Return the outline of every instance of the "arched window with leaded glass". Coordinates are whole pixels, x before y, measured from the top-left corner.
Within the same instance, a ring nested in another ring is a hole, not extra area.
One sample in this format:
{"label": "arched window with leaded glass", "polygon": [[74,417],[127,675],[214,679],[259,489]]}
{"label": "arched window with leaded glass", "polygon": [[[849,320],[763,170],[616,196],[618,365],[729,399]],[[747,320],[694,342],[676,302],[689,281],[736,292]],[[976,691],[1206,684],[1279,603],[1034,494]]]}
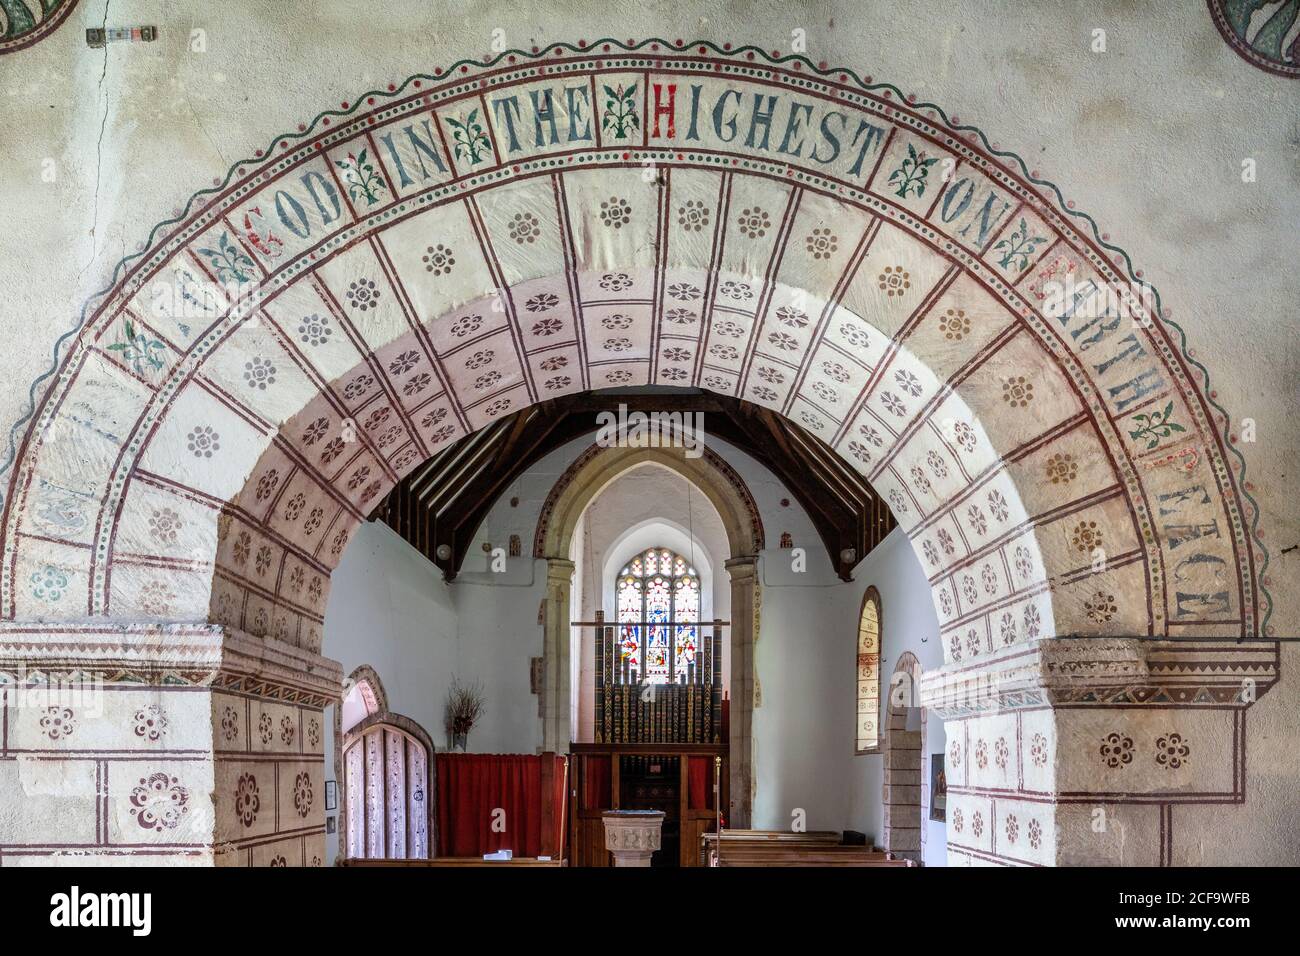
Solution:
{"label": "arched window with leaded glass", "polygon": [[857,692],[855,753],[860,754],[879,753],[880,671],[880,598],[875,586],[868,588],[863,601],[857,636]]}
{"label": "arched window with leaded glass", "polygon": [[682,556],[668,549],[655,547],[638,554],[621,570],[615,583],[622,660],[647,683],[671,683],[694,682],[694,669],[697,665],[701,600],[699,574]]}

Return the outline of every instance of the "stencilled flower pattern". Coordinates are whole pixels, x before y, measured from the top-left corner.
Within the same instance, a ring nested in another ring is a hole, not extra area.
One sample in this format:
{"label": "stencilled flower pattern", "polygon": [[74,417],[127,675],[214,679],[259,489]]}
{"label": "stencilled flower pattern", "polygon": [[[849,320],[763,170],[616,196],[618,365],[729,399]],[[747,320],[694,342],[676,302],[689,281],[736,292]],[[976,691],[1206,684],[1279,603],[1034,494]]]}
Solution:
{"label": "stencilled flower pattern", "polygon": [[972,658],[978,656],[980,652],[980,640],[979,635],[973,628],[967,631],[965,646],[967,654]]}
{"label": "stencilled flower pattern", "polygon": [[812,384],[812,388],[817,397],[828,404],[836,404],[838,401],[838,397],[834,390],[824,382],[817,381]]}
{"label": "stencilled flower pattern", "polygon": [[902,297],[910,287],[910,274],[900,266],[886,266],[878,277],[878,288],[885,292],[888,297]]}
{"label": "stencilled flower pattern", "polygon": [[884,408],[896,416],[901,417],[905,415],[907,411],[906,406],[897,395],[890,391],[883,391],[880,395],[881,403]]}
{"label": "stencilled flower pattern", "polygon": [[439,424],[446,418],[448,411],[445,407],[439,407],[430,411],[423,416],[420,423],[421,427],[427,429]]}
{"label": "stencilled flower pattern", "polygon": [[1081,521],[1075,525],[1071,533],[1071,541],[1075,549],[1084,553],[1091,553],[1094,549],[1102,547],[1102,533],[1098,526],[1096,521]]}
{"label": "stencilled flower pattern", "polygon": [[823,361],[821,368],[823,372],[827,377],[836,382],[841,384],[848,383],[851,374],[841,364],[831,361]]}
{"label": "stencilled flower pattern", "polygon": [[[459,338],[462,338],[478,329],[482,323],[482,316],[474,314],[468,314],[457,319],[452,323],[450,328],[451,334]],[[536,310],[530,309],[530,311],[538,311]]]}
{"label": "stencilled flower pattern", "polygon": [[682,347],[674,346],[663,349],[662,356],[665,361],[679,363],[689,361],[692,354],[689,349]]}
{"label": "stencilled flower pattern", "polygon": [[328,465],[342,454],[345,449],[346,444],[342,438],[336,436],[329,441],[324,447],[321,452],[320,459],[322,464]]}
{"label": "stencilled flower pattern", "polygon": [[349,538],[349,533],[347,529],[341,529],[335,534],[331,544],[330,554],[336,557],[341,554],[347,543]]}
{"label": "stencilled flower pattern", "polygon": [[485,414],[489,417],[496,417],[511,407],[512,403],[511,399],[505,398],[501,398],[490,403],[484,408]]}
{"label": "stencilled flower pattern", "polygon": [[1099,749],[1100,756],[1107,767],[1114,769],[1130,764],[1133,758],[1133,740],[1129,737],[1113,731],[1103,739]]}
{"label": "stencilled flower pattern", "polygon": [[625,199],[618,197],[610,197],[609,199],[600,203],[600,216],[605,226],[616,229],[620,229],[630,221],[631,209]]}
{"label": "stencilled flower pattern", "polygon": [[776,348],[783,351],[794,351],[799,347],[799,343],[793,336],[786,333],[774,332],[769,334],[767,338],[768,342]]}
{"label": "stencilled flower pattern", "polygon": [[544,388],[551,391],[555,391],[567,387],[572,384],[572,378],[569,376],[555,376],[544,381]]}
{"label": "stencilled flower pattern", "polygon": [[156,704],[149,704],[136,711],[134,715],[134,735],[150,742],[156,742],[164,736],[168,727],[168,719],[162,707]]}
{"label": "stencilled flower pattern", "polygon": [[380,297],[380,293],[374,281],[364,278],[350,283],[346,295],[351,307],[362,312],[368,311],[377,307]]}
{"label": "stencilled flower pattern", "polygon": [[901,492],[897,489],[892,489],[887,496],[895,512],[901,514],[905,514],[909,513],[909,508]]}
{"label": "stencilled flower pattern", "polygon": [[78,722],[75,713],[71,708],[63,706],[48,706],[39,721],[42,731],[53,741],[65,739],[75,732]]}
{"label": "stencilled flower pattern", "polygon": [[788,327],[797,328],[805,328],[809,323],[809,317],[805,312],[791,306],[782,306],[776,310],[775,316],[780,323]]}
{"label": "stencilled flower pattern", "polygon": [[800,412],[800,419],[806,427],[814,431],[821,431],[824,427],[824,422],[817,416],[806,410]]}
{"label": "stencilled flower pattern", "polygon": [[961,808],[956,808],[953,813],[953,828],[956,833],[962,833],[964,826],[964,816]]}
{"label": "stencilled flower pattern", "polygon": [[210,459],[220,448],[220,435],[210,426],[205,425],[196,427],[187,434],[187,449],[197,458]]}
{"label": "stencilled flower pattern", "polygon": [[256,488],[256,497],[257,501],[269,499],[279,485],[279,473],[277,468],[271,468],[259,478]]}
{"label": "stencilled flower pattern", "polygon": [[999,737],[995,743],[994,748],[994,761],[996,766],[1002,770],[1006,770],[1009,760],[1009,747],[1008,743],[1004,737]]}
{"label": "stencilled flower pattern", "polygon": [[369,477],[371,473],[371,468],[367,465],[362,465],[353,472],[348,481],[347,487],[350,491],[354,491],[362,485]]}
{"label": "stencilled flower pattern", "polygon": [[245,380],[249,387],[262,391],[276,382],[277,368],[270,360],[259,356],[246,363],[243,374]]}
{"label": "stencilled flower pattern", "polygon": [[398,376],[405,374],[414,368],[421,360],[420,354],[414,350],[406,350],[401,353],[390,362],[388,367],[391,375]]}
{"label": "stencilled flower pattern", "polygon": [[548,311],[556,307],[559,303],[559,299],[554,293],[540,293],[531,297],[526,301],[525,306],[527,311],[535,313],[540,313]]}
{"label": "stencilled flower pattern", "polygon": [[939,555],[937,549],[931,540],[927,539],[923,542],[922,548],[924,556],[928,564],[932,566],[937,566],[939,559]]}
{"label": "stencilled flower pattern", "polygon": [[272,548],[268,545],[263,545],[259,547],[256,555],[255,564],[256,571],[259,576],[264,576],[270,568],[272,561]]}
{"label": "stencilled flower pattern", "polygon": [[971,324],[963,309],[948,309],[940,320],[939,327],[945,338],[952,341],[959,341],[969,333]]}
{"label": "stencilled flower pattern", "polygon": [[991,564],[985,563],[981,570],[981,579],[983,588],[986,594],[990,596],[996,596],[998,589],[998,582],[997,575]]}
{"label": "stencilled flower pattern", "polygon": [[1015,550],[1014,555],[1014,563],[1015,569],[1018,575],[1022,580],[1028,579],[1032,576],[1034,568],[1034,563],[1031,555],[1028,549],[1022,545],[1018,545]]}
{"label": "stencilled flower pattern", "polygon": [[688,283],[673,283],[668,286],[666,290],[670,297],[679,301],[689,302],[699,299],[703,292],[697,287]]}
{"label": "stencilled flower pattern", "polygon": [[303,317],[298,328],[300,341],[312,347],[316,347],[326,343],[332,334],[331,318],[314,313]]}
{"label": "stencilled flower pattern", "polygon": [[285,505],[284,514],[285,519],[292,522],[297,520],[301,515],[306,505],[307,499],[305,493],[301,492],[296,492]]}
{"label": "stencilled flower pattern", "polygon": [[631,381],[633,377],[630,371],[623,369],[616,369],[607,372],[605,377],[608,384],[617,385],[625,384]]}
{"label": "stencilled flower pattern", "polygon": [[542,337],[548,337],[555,334],[561,330],[562,326],[561,320],[555,317],[547,317],[533,324],[531,330],[533,334]]}
{"label": "stencilled flower pattern", "polygon": [[320,744],[320,723],[315,717],[309,718],[307,734],[308,743],[314,748]]}
{"label": "stencilled flower pattern", "polygon": [[1035,819],[1031,819],[1028,824],[1027,829],[1028,840],[1031,848],[1036,850],[1040,848],[1042,836],[1042,828],[1040,822]]}
{"label": "stencilled flower pattern", "polygon": [[913,465],[910,471],[913,483],[919,492],[923,494],[928,494],[931,490],[931,482],[923,469],[918,465]]}
{"label": "stencilled flower pattern", "polygon": [[697,319],[696,313],[688,309],[680,308],[674,308],[667,311],[664,318],[669,322],[674,324],[683,325],[694,323]]}
{"label": "stencilled flower pattern", "polygon": [[233,546],[233,556],[236,564],[241,566],[245,565],[251,553],[251,534],[247,531],[240,531],[236,537]]}
{"label": "stencilled flower pattern", "polygon": [[1078,467],[1072,455],[1065,453],[1058,453],[1051,456],[1046,463],[1046,477],[1054,484],[1069,484],[1077,475]]}
{"label": "stencilled flower pattern", "polygon": [[[938,591],[940,607],[944,617],[951,616],[953,609],[953,600],[949,591],[944,588]],[[950,648],[955,660],[961,660],[961,641],[960,636],[954,634],[950,639]]]}
{"label": "stencilled flower pattern", "polygon": [[167,506],[154,510],[148,521],[151,536],[161,544],[166,545],[174,544],[184,524],[177,512]]}
{"label": "stencilled flower pattern", "polygon": [[464,363],[465,368],[472,370],[476,370],[491,364],[495,356],[495,351],[490,349],[480,350],[475,352],[466,359]]}
{"label": "stencilled flower pattern", "polygon": [[976,443],[976,435],[972,426],[965,422],[956,422],[953,427],[953,433],[956,441],[965,451],[970,452],[974,450]]}
{"label": "stencilled flower pattern", "polygon": [[1089,619],[1098,624],[1104,624],[1110,621],[1117,612],[1117,608],[1114,595],[1098,590],[1092,597],[1085,600],[1085,611]]}
{"label": "stencilled flower pattern", "polygon": [[234,803],[236,816],[245,828],[251,827],[255,821],[260,808],[260,798],[259,789],[255,776],[251,773],[244,773],[239,776],[236,787]]}
{"label": "stencilled flower pattern", "polygon": [[1015,814],[1008,814],[1005,820],[1005,830],[1007,839],[1010,844],[1015,844],[1019,834],[1019,825]]}
{"label": "stencilled flower pattern", "polygon": [[720,289],[720,293],[728,298],[739,301],[743,301],[753,298],[754,293],[751,286],[747,283],[729,280],[722,282]]}
{"label": "stencilled flower pattern", "polygon": [[976,535],[981,536],[985,535],[987,530],[987,521],[981,508],[977,505],[971,505],[968,509],[967,516],[969,525],[971,529]]}
{"label": "stencilled flower pattern", "polygon": [[413,397],[419,394],[429,387],[432,381],[431,373],[419,373],[408,380],[403,386],[402,390],[404,395],[408,397]]}
{"label": "stencilled flower pattern", "polygon": [[1047,739],[1040,733],[1035,733],[1031,739],[1030,754],[1032,764],[1036,767],[1040,768],[1045,766],[1048,758],[1047,745]]}
{"label": "stencilled flower pattern", "polygon": [[1024,614],[1024,627],[1027,637],[1032,640],[1037,638],[1041,632],[1041,613],[1036,604],[1030,604],[1025,607]]}
{"label": "stencilled flower pattern", "polygon": [[294,807],[300,818],[306,818],[310,812],[314,795],[310,775],[305,771],[297,774],[295,778],[293,797]]}
{"label": "stencilled flower pattern", "polygon": [[431,273],[436,276],[450,274],[456,263],[452,250],[442,244],[427,246],[425,254],[421,258],[427,272]]}
{"label": "stencilled flower pattern", "polygon": [[667,367],[660,370],[660,377],[666,381],[675,382],[685,381],[689,377],[689,373],[685,369],[674,367]]}
{"label": "stencilled flower pattern", "polygon": [[519,244],[534,243],[540,234],[540,226],[535,216],[528,212],[521,212],[514,215],[509,224],[509,232],[512,239]]}
{"label": "stencilled flower pattern", "polygon": [[1001,639],[1004,646],[1008,646],[1015,642],[1017,635],[1017,628],[1015,619],[1010,612],[1004,612],[1001,619],[1000,626]]}
{"label": "stencilled flower pattern", "polygon": [[737,219],[737,225],[742,233],[749,239],[762,238],[771,227],[771,222],[768,213],[759,207],[744,208]]}
{"label": "stencilled flower pattern", "polygon": [[288,745],[292,744],[295,737],[295,726],[293,721],[287,714],[281,718],[281,725],[280,738],[283,744]]}
{"label": "stencilled flower pattern", "polygon": [[705,386],[716,391],[725,391],[731,389],[733,382],[724,376],[714,375],[709,375],[704,377],[703,381]]}
{"label": "stencilled flower pattern", "polygon": [[895,372],[895,379],[897,384],[901,391],[913,397],[919,396],[922,391],[922,386],[917,376],[913,373],[904,369],[900,369]]}
{"label": "stencilled flower pattern", "polygon": [[363,373],[351,380],[344,388],[344,398],[349,401],[354,401],[363,397],[375,383],[373,376]]}
{"label": "stencilled flower pattern", "polygon": [[131,805],[129,811],[141,828],[157,832],[176,828],[188,810],[190,795],[188,789],[180,784],[179,778],[160,772],[139,779],[138,785],[133,788],[129,800]]}
{"label": "stencilled flower pattern", "polygon": [[719,320],[714,322],[712,327],[715,334],[725,337],[732,338],[739,338],[744,335],[745,330],[743,326],[736,322],[731,320]]}
{"label": "stencilled flower pattern", "polygon": [[805,238],[805,245],[808,253],[812,255],[814,259],[821,259],[828,258],[837,251],[838,237],[833,234],[829,228],[816,228]]}
{"label": "stencilled flower pattern", "polygon": [[845,323],[840,326],[840,333],[849,345],[856,347],[864,347],[868,345],[869,341],[869,336],[867,332],[863,327],[850,323]]}
{"label": "stencilled flower pattern", "polygon": [[602,347],[605,351],[616,352],[622,352],[632,348],[632,343],[631,339],[624,337],[612,337],[604,340]]}
{"label": "stencilled flower pattern", "polygon": [[739,358],[739,352],[734,346],[719,344],[714,344],[709,346],[709,354],[722,361],[733,361]]}
{"label": "stencilled flower pattern", "polygon": [[139,594],[138,601],[140,608],[145,614],[155,617],[165,617],[169,615],[175,595],[167,583],[160,581],[150,581],[143,585]]}
{"label": "stencilled flower pattern", "polygon": [[936,532],[936,536],[942,549],[947,556],[952,556],[955,552],[955,542],[950,532],[946,529],[941,528]]}
{"label": "stencilled flower pattern", "polygon": [[954,740],[950,745],[948,753],[948,764],[950,768],[955,770],[961,765],[962,751],[960,743]]}
{"label": "stencilled flower pattern", "polygon": [[319,417],[306,427],[302,436],[302,443],[307,447],[313,446],[329,432],[330,424],[328,417]]}
{"label": "stencilled flower pattern", "polygon": [[995,489],[989,492],[986,498],[990,512],[998,522],[1004,522],[1008,519],[1009,511],[1008,502],[1003,494]]}
{"label": "stencilled flower pattern", "polygon": [[221,730],[223,739],[227,742],[231,742],[235,740],[239,733],[239,719],[237,711],[230,706],[226,706],[223,711],[221,722]]}
{"label": "stencilled flower pattern", "polygon": [[615,331],[626,330],[630,328],[632,324],[632,317],[625,314],[618,313],[606,316],[601,319],[601,326],[607,330]]}
{"label": "stencilled flower pattern", "polygon": [[971,827],[972,833],[977,839],[981,837],[983,832],[984,826],[983,818],[981,812],[975,811],[972,816],[972,820]]}
{"label": "stencilled flower pattern", "polygon": [[926,459],[927,465],[936,478],[942,479],[948,477],[948,467],[946,462],[941,454],[934,450],[930,450],[927,454]]}
{"label": "stencilled flower pattern", "polygon": [[785,375],[779,370],[770,366],[760,366],[757,371],[757,374],[760,379],[771,384],[782,384],[785,380]]}
{"label": "stencilled flower pattern", "polygon": [[477,377],[474,381],[473,386],[475,390],[485,390],[499,383],[502,379],[502,375],[499,371],[491,370]]}
{"label": "stencilled flower pattern", "polygon": [[1171,770],[1177,770],[1190,760],[1190,747],[1183,739],[1180,734],[1170,733],[1157,738],[1155,745],[1156,751],[1155,761],[1159,765]]}
{"label": "stencilled flower pattern", "polygon": [[539,367],[542,371],[549,372],[554,372],[564,368],[568,365],[569,361],[568,357],[563,355],[558,355],[546,359],[539,363]]}
{"label": "stencilled flower pattern", "polygon": [[1034,398],[1033,384],[1022,376],[1010,376],[1003,381],[1003,399],[1013,408],[1020,408],[1027,407]]}
{"label": "stencilled flower pattern", "polygon": [[51,604],[60,601],[69,588],[69,576],[64,570],[51,565],[46,565],[30,576],[31,592],[34,598]]}
{"label": "stencilled flower pattern", "polygon": [[685,230],[698,232],[707,227],[710,220],[710,209],[701,202],[696,200],[687,200],[678,210],[678,222]]}
{"label": "stencilled flower pattern", "polygon": [[620,273],[604,273],[598,283],[600,288],[607,291],[618,292],[625,291],[633,286],[633,281],[627,273],[618,272]]}
{"label": "stencilled flower pattern", "polygon": [[753,386],[750,390],[752,396],[760,401],[771,402],[775,402],[778,397],[778,393],[774,390],[765,386]]}

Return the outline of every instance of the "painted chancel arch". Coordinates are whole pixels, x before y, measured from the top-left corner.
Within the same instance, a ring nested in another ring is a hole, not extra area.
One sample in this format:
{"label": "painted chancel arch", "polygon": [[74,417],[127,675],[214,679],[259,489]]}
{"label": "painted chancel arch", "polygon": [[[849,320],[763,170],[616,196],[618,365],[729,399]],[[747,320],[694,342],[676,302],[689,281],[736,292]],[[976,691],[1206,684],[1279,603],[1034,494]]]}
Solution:
{"label": "painted chancel arch", "polygon": [[1098,306],[1127,288],[1127,262],[1037,178],[985,147],[982,137],[888,87],[792,58],[651,41],[630,49],[612,41],[439,70],[333,110],[199,195],[94,302],[20,441],[6,499],[2,610],[6,620],[208,621],[318,652],[329,577],[353,528],[396,481],[447,442],[543,398],[613,385],[660,384],[700,387],[776,409],[839,450],[887,498],[931,578],[947,661],[966,664],[1010,644],[1057,635],[1260,635],[1269,603],[1258,584],[1264,551],[1247,536],[1255,512],[1241,491],[1201,369],[1182,352],[1178,330],[1140,305],[1130,313]]}

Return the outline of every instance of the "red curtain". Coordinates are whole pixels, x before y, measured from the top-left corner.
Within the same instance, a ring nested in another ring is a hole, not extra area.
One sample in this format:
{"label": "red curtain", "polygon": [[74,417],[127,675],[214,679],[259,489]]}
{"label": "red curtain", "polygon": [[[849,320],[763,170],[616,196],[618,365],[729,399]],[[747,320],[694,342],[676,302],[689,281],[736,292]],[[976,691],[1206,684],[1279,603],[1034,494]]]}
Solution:
{"label": "red curtain", "polygon": [[[551,801],[556,830],[551,846],[560,847],[564,829],[564,759],[556,755],[515,755],[439,753],[435,755],[437,774],[437,856],[463,857],[510,849],[516,857],[537,857],[542,851],[543,800]],[[542,761],[555,761],[552,793],[542,794]]]}
{"label": "red curtain", "polygon": [[692,756],[686,758],[688,762],[688,805],[690,809],[713,809],[713,767],[714,761],[713,757]]}

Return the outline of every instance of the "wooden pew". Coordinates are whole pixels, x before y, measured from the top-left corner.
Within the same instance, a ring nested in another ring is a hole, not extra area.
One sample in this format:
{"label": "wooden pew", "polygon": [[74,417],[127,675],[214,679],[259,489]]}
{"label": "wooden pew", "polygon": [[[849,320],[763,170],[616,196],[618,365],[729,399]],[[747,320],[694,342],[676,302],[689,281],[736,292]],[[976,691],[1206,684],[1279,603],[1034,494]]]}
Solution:
{"label": "wooden pew", "polygon": [[912,861],[891,858],[888,853],[869,846],[840,844],[840,834],[830,831],[798,833],[786,831],[753,831],[725,830],[720,834],[705,834],[701,841],[701,853],[708,866],[729,867],[757,866],[768,867],[825,867],[914,866]]}
{"label": "wooden pew", "polygon": [[508,860],[485,860],[475,857],[438,857],[430,859],[349,859],[341,861],[338,865],[349,867],[512,867],[563,867],[568,864],[566,860],[543,860],[519,857]]}

